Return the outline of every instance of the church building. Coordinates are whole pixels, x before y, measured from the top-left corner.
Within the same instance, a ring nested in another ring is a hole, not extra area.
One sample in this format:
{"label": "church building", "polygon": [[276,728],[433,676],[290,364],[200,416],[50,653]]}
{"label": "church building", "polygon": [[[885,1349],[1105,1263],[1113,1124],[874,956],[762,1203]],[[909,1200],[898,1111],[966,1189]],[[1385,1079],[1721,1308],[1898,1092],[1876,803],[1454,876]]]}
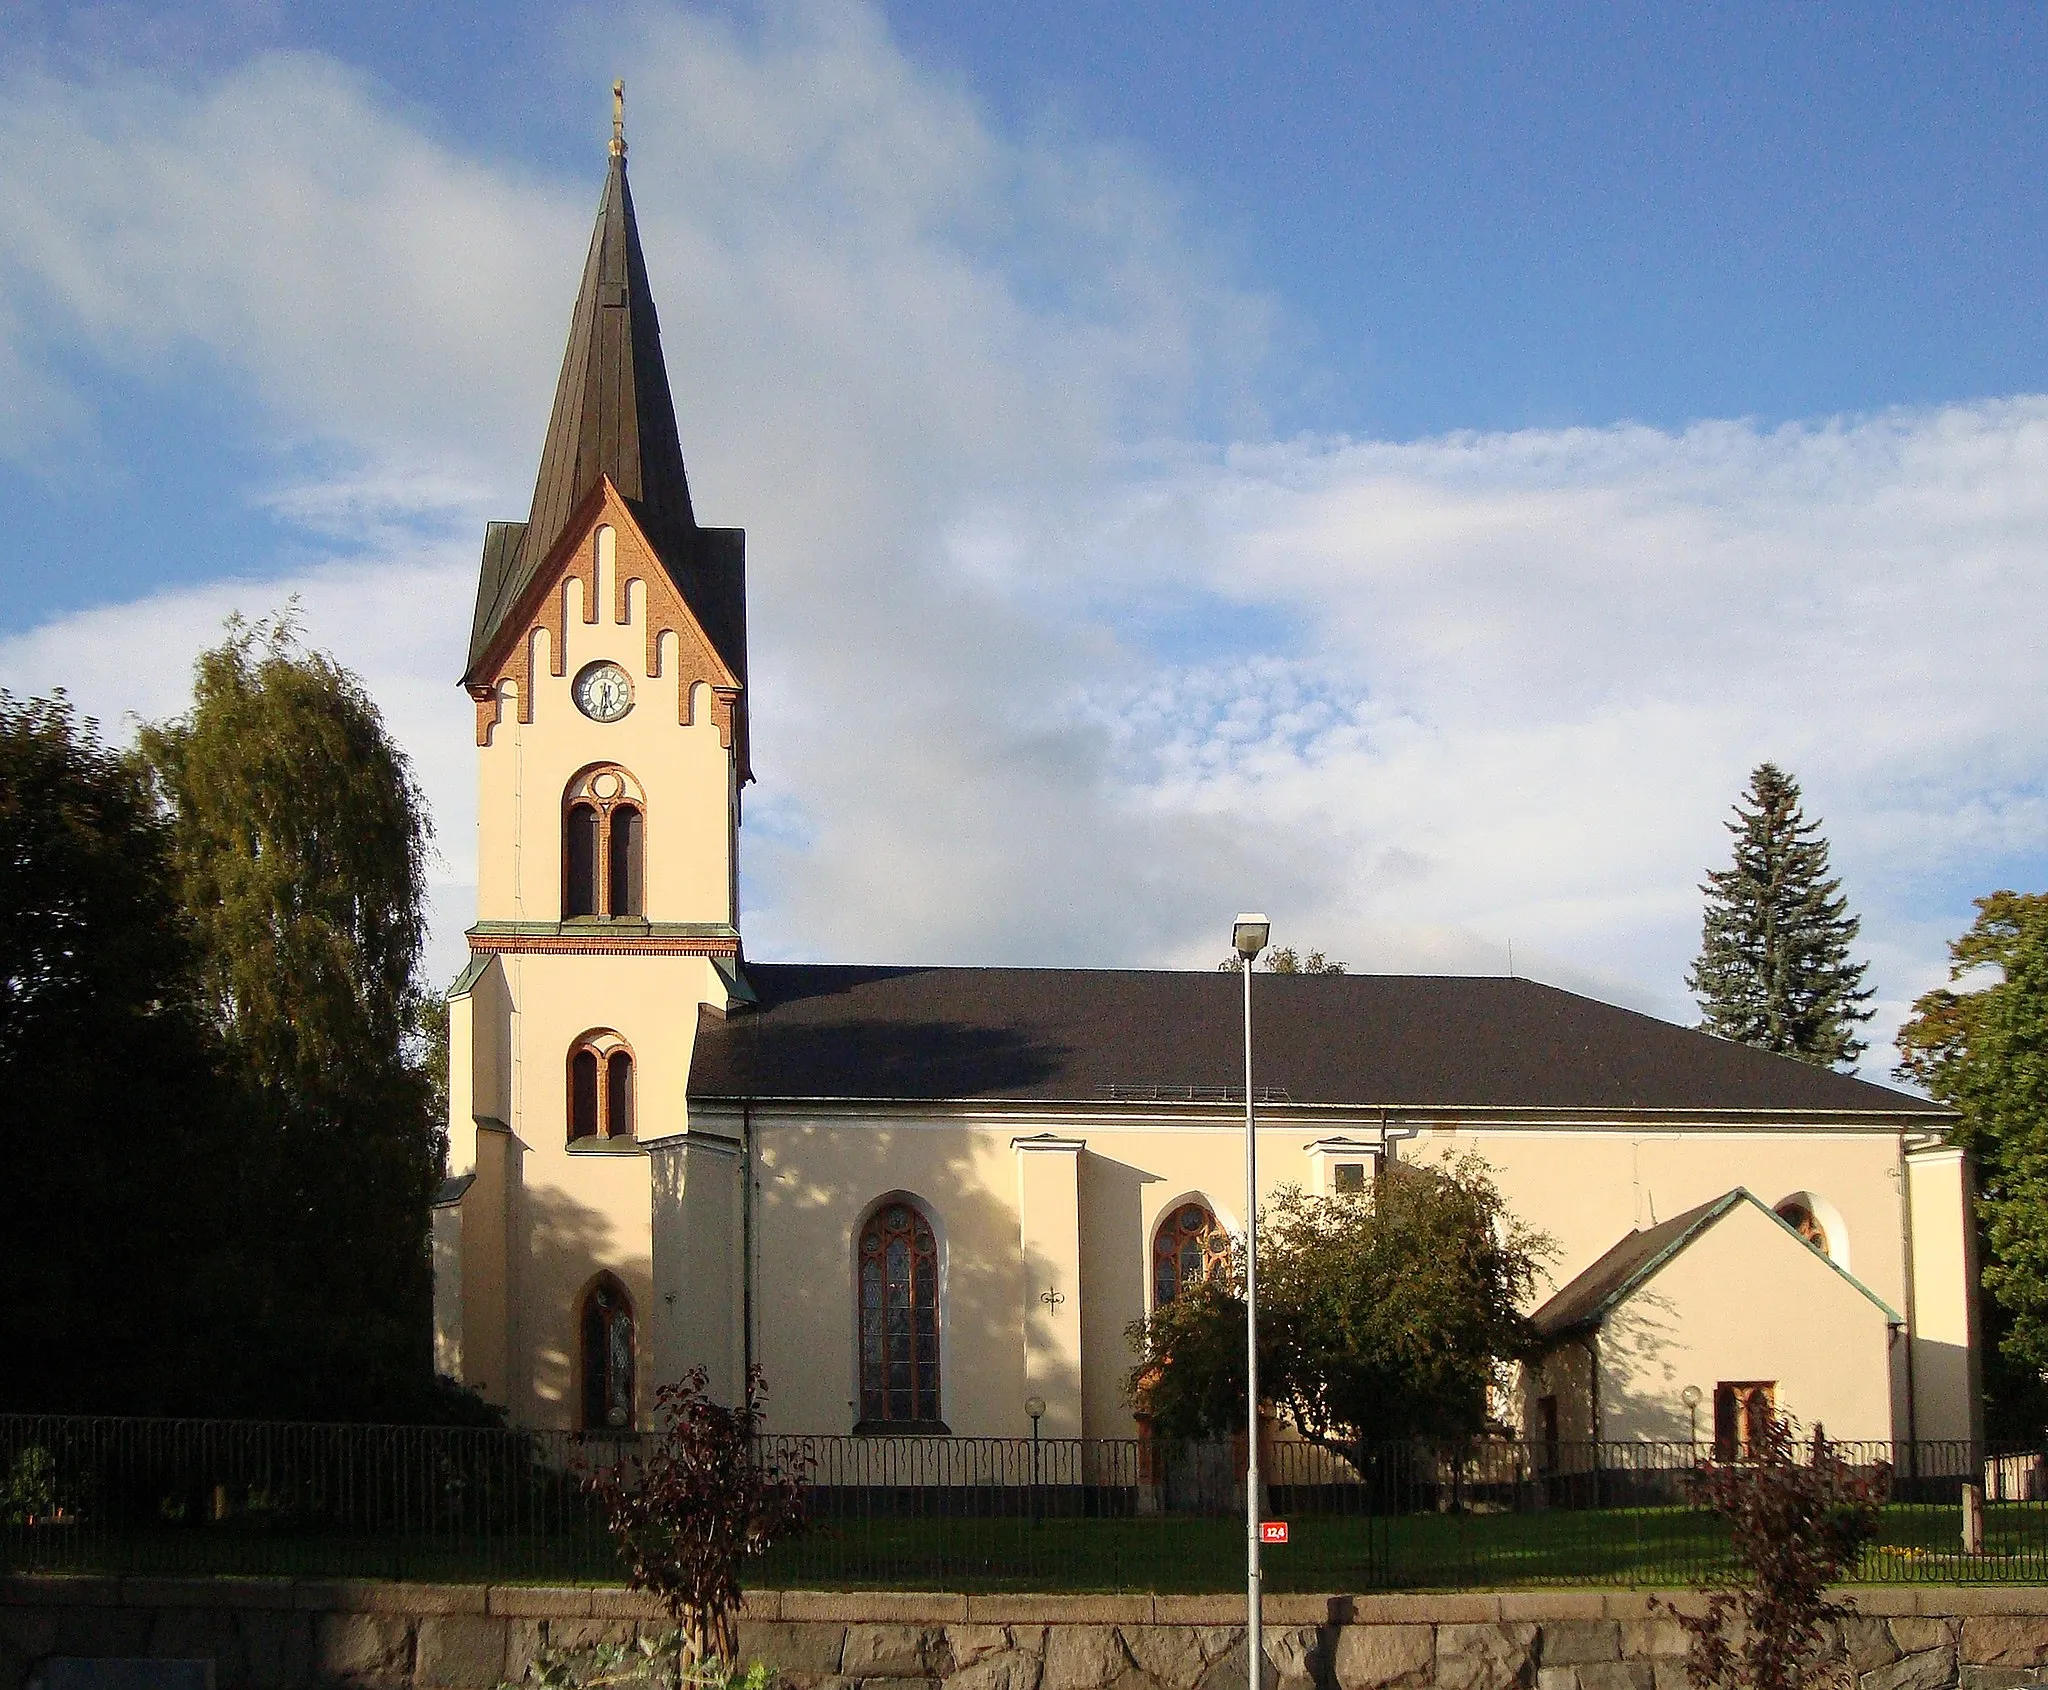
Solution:
{"label": "church building", "polygon": [[[654,1388],[701,1364],[723,1395],[760,1364],[779,1431],[1030,1435],[1029,1398],[1048,1437],[1130,1437],[1126,1327],[1203,1272],[1244,1218],[1240,979],[1220,972],[771,964],[746,957],[736,878],[744,792],[750,782],[745,533],[697,521],[616,121],[610,162],[526,520],[487,527],[466,671],[478,765],[478,907],[468,964],[450,989],[450,1170],[433,1217],[437,1361],[525,1426],[628,1430],[648,1425]],[[1517,1216],[1555,1237],[1560,1252],[1537,1319],[1548,1343],[1514,1406],[1532,1440],[1733,1439],[1768,1405],[1844,1438],[1979,1437],[1969,1170],[1947,1112],[1917,1097],[1714,1038],[1525,979],[1257,974],[1260,1193],[1368,1191],[1381,1164],[1479,1153]]]}

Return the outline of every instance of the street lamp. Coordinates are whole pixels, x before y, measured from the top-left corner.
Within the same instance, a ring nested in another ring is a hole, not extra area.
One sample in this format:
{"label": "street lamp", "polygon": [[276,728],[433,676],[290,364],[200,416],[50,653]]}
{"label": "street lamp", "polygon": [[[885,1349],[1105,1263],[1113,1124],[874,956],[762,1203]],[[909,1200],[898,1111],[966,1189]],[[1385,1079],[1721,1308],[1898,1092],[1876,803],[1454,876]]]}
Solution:
{"label": "street lamp", "polygon": [[1697,1444],[1697,1409],[1703,1398],[1703,1393],[1697,1384],[1689,1384],[1681,1391],[1681,1401],[1688,1410],[1690,1421],[1690,1458],[1696,1461],[1698,1457]]}
{"label": "street lamp", "polygon": [[1256,1125],[1253,1079],[1251,984],[1254,960],[1268,945],[1271,924],[1264,914],[1239,914],[1233,925],[1233,942],[1243,978],[1243,1055],[1244,1059],[1247,1358],[1247,1448],[1246,1495],[1248,1574],[1248,1690],[1262,1690],[1263,1653],[1261,1588],[1258,1426],[1257,1281],[1256,1264],[1257,1216]]}
{"label": "street lamp", "polygon": [[1042,1397],[1034,1395],[1026,1399],[1024,1407],[1033,1427],[1031,1468],[1032,1512],[1034,1529],[1042,1524],[1042,1506],[1040,1484],[1040,1421],[1048,1406]]}

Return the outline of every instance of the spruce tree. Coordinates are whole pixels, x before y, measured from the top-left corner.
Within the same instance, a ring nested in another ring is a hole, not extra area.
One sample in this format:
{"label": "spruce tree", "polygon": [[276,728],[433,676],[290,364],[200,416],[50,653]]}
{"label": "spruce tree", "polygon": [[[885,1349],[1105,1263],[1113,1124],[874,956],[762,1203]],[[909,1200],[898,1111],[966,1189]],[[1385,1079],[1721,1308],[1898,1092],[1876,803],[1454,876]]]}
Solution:
{"label": "spruce tree", "polygon": [[1855,1027],[1870,1018],[1864,963],[1852,961],[1848,948],[1860,929],[1830,871],[1828,843],[1802,810],[1800,788],[1792,777],[1769,762],[1757,766],[1728,826],[1735,839],[1732,867],[1708,873],[1701,952],[1687,979],[1703,1010],[1702,1030],[1824,1067],[1852,1064],[1866,1047]]}

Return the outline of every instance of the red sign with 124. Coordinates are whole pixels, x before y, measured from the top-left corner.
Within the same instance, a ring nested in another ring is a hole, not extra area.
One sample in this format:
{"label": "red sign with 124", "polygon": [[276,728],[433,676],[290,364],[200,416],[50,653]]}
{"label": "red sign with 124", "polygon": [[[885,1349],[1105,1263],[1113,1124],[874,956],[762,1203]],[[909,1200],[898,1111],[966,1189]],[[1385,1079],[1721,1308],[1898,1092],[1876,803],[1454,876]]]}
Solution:
{"label": "red sign with 124", "polygon": [[1288,1523],[1284,1521],[1262,1521],[1259,1528],[1260,1542],[1268,1544],[1286,1544],[1289,1539],[1289,1530]]}

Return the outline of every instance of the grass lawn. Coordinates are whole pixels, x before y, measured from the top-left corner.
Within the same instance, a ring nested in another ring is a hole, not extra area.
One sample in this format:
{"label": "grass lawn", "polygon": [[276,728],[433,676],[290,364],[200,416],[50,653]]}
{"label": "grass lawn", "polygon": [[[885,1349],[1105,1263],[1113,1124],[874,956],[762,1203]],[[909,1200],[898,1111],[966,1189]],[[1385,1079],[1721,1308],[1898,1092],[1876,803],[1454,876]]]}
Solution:
{"label": "grass lawn", "polygon": [[[1243,1524],[1235,1519],[1168,1517],[1136,1519],[1015,1518],[830,1520],[756,1564],[746,1582],[757,1587],[1203,1592],[1239,1589],[1244,1573]],[[1269,1590],[1309,1592],[1514,1587],[1569,1584],[1683,1586],[1726,1570],[1726,1533],[1710,1516],[1673,1508],[1295,1519],[1289,1544],[1270,1548],[1263,1557]],[[103,1536],[93,1533],[0,1532],[0,1565],[56,1570],[509,1581],[618,1582],[609,1544],[600,1532],[446,1542],[239,1529],[231,1522]],[[1965,1558],[1959,1552],[1960,1512],[1951,1507],[1901,1506],[1885,1509],[1879,1542],[1867,1550],[1857,1576],[1867,1582],[2040,1582],[2048,1579],[2048,1508],[1994,1505],[1987,1509],[1987,1555]]]}

